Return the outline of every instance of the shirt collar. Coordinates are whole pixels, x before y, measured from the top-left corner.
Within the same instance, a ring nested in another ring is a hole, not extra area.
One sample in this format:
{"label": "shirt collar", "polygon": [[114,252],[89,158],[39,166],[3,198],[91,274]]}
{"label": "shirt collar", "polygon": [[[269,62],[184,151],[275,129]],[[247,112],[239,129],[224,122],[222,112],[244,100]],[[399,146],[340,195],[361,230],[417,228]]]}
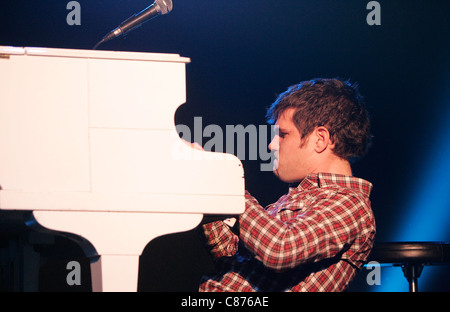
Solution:
{"label": "shirt collar", "polygon": [[336,186],[358,190],[366,196],[369,197],[373,186],[370,182],[360,178],[340,174],[326,173],[311,173],[303,179],[297,187],[293,187],[289,190],[304,190],[314,188],[323,188],[325,187]]}

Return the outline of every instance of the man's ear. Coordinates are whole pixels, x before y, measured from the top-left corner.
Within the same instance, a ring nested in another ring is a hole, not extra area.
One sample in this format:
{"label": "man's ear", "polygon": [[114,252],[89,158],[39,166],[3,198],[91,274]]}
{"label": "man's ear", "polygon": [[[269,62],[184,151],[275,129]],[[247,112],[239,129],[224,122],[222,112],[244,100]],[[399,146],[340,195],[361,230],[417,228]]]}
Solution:
{"label": "man's ear", "polygon": [[314,145],[316,153],[321,153],[327,149],[327,148],[331,148],[331,150],[334,146],[334,143],[331,141],[330,134],[327,128],[323,126],[318,126],[314,131],[315,147]]}

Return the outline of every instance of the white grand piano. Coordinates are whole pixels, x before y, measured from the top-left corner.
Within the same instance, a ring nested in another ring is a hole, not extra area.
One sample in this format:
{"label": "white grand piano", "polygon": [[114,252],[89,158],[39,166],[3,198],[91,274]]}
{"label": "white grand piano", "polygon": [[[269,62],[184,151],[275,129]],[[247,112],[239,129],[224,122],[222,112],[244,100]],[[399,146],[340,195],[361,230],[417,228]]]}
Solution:
{"label": "white grand piano", "polygon": [[192,148],[180,139],[174,121],[175,112],[186,100],[185,68],[190,59],[174,54],[169,54],[13,47],[0,46],[0,209],[5,216],[7,211],[31,211],[27,224],[35,229],[73,236],[91,260],[92,291],[137,291],[139,257],[147,244],[158,236],[192,229],[200,223],[204,215],[238,215],[244,211],[244,183],[242,163],[233,155],[200,151]]}

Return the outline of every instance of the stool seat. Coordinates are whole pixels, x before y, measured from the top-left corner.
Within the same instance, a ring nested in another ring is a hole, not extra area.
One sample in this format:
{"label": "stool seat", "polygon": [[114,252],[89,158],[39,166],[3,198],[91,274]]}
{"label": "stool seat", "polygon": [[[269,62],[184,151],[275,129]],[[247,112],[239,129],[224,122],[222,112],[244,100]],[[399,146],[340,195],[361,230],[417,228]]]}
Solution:
{"label": "stool seat", "polygon": [[401,264],[408,263],[435,264],[441,264],[450,263],[450,242],[390,242],[386,243],[378,243],[374,245],[369,259],[381,263]]}
{"label": "stool seat", "polygon": [[409,283],[409,289],[412,293],[418,291],[417,280],[420,276],[422,270],[425,265],[437,265],[450,263],[450,242],[388,242],[384,243],[379,243],[375,244],[369,257],[369,261],[375,261],[379,263],[390,264],[397,266],[401,266],[405,276]]}

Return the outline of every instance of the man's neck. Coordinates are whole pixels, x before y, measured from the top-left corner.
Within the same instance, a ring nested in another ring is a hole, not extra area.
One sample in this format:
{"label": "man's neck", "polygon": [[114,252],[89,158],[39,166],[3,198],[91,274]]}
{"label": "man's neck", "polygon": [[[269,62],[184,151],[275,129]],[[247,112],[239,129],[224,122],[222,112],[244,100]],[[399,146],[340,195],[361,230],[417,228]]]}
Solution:
{"label": "man's neck", "polygon": [[338,157],[331,157],[328,162],[323,163],[314,170],[314,172],[320,172],[338,174],[350,176],[352,176],[352,170],[349,161],[343,159]]}

